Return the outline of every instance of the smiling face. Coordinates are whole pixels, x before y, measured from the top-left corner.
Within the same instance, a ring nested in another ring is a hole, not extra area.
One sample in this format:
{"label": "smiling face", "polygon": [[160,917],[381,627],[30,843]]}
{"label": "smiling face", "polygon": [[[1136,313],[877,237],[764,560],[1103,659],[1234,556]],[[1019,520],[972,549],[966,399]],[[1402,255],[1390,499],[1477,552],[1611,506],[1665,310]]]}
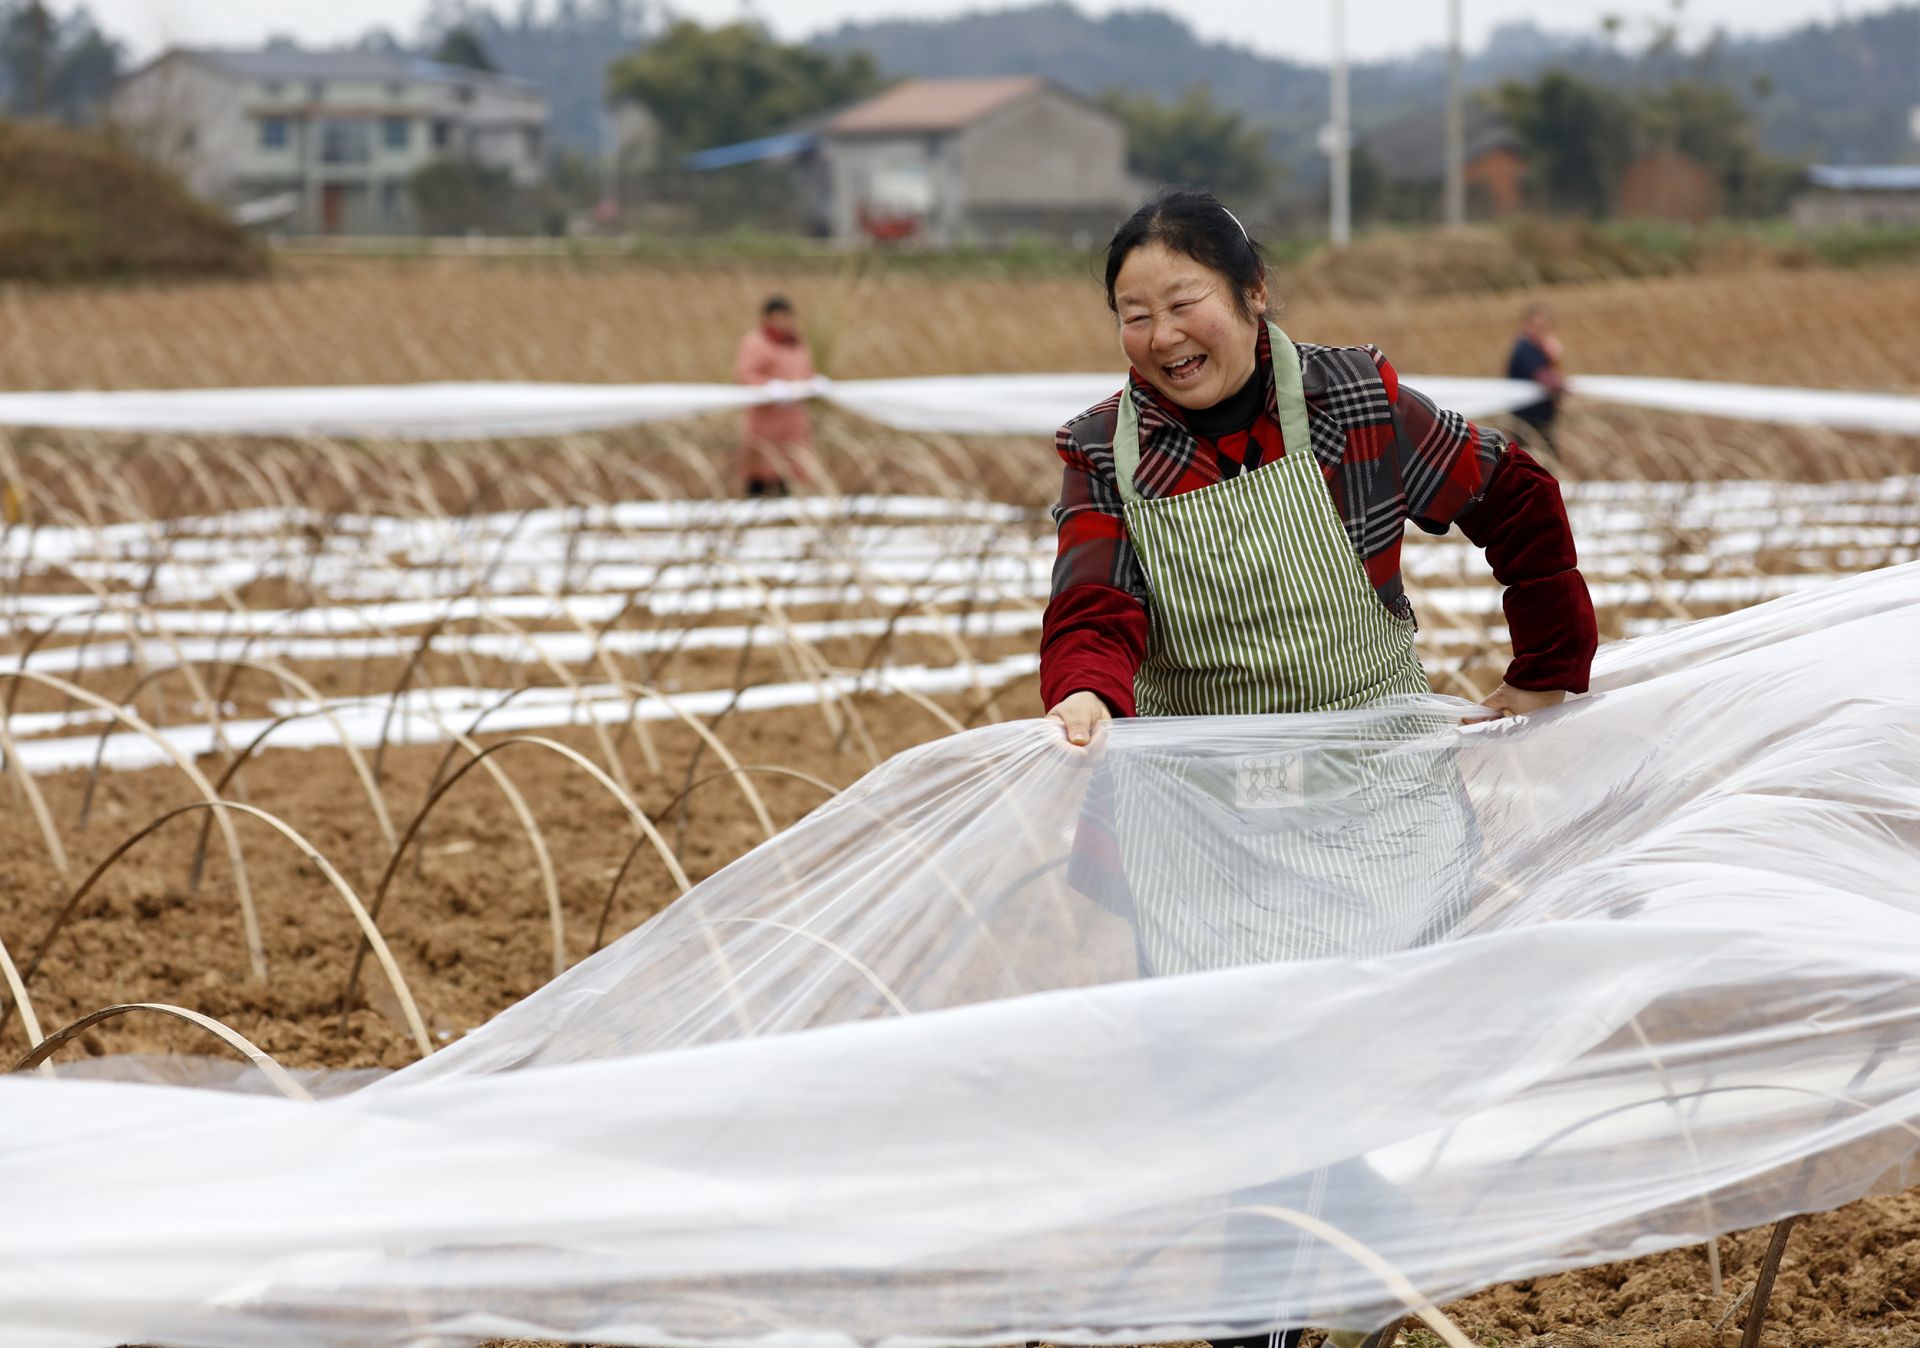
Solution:
{"label": "smiling face", "polygon": [[1208,408],[1238,391],[1251,375],[1256,364],[1258,327],[1268,299],[1264,281],[1249,293],[1246,313],[1237,302],[1230,280],[1213,269],[1155,241],[1136,247],[1126,258],[1114,280],[1114,300],[1123,351],[1135,370],[1168,400],[1183,408]]}

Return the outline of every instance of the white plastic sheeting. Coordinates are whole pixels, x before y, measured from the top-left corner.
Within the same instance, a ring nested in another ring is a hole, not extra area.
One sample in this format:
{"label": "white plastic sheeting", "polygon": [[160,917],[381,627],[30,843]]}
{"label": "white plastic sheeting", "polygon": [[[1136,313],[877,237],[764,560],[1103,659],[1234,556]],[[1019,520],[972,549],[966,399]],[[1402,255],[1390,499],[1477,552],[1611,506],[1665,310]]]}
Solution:
{"label": "white plastic sheeting", "polygon": [[1579,396],[1665,410],[1783,424],[1819,426],[1920,436],[1920,397],[1847,390],[1820,390],[1629,376],[1578,376],[1569,380],[1569,391]]}
{"label": "white plastic sheeting", "polygon": [[[0,1338],[11,1344],[369,1344],[518,1335],[639,1344],[849,1345],[1172,1339],[1233,1325],[1382,1322],[1408,1307],[1498,1281],[1667,1247],[1914,1181],[1920,1080],[1920,568],[1909,564],[1604,650],[1590,696],[1538,717],[1461,727],[1447,698],[1327,715],[1122,722],[1084,752],[1039,721],[999,725],[909,750],[592,959],[424,1063],[323,1103],[96,1079],[0,1078]],[[1291,833],[1326,850],[1315,902],[1339,901],[1338,857],[1390,813],[1372,808],[1384,781],[1424,782],[1457,799],[1457,812],[1399,845],[1432,863],[1437,940],[1395,953],[1142,978],[1124,858],[1147,846],[1190,866],[1197,911],[1297,901],[1293,876],[1230,864],[1249,836]],[[1115,847],[1107,802],[1117,781],[1166,803],[1123,819],[1128,847]]]}
{"label": "white plastic sheeting", "polygon": [[[856,381],[815,380],[748,387],[713,384],[578,384],[494,382],[318,387],[0,393],[0,424],[79,429],[249,435],[294,435],[445,440],[564,434],[735,409],[759,403],[821,396],[895,428],[976,433],[1049,434],[1074,414],[1112,394],[1121,381],[1116,374],[987,375]],[[1509,380],[1427,380],[1430,395],[1468,416],[1492,415],[1538,398],[1537,387]]]}
{"label": "white plastic sheeting", "polygon": [[594,683],[523,690],[444,686],[389,696],[269,701],[272,717],[211,720],[160,726],[147,733],[110,731],[95,715],[49,714],[37,722],[16,714],[6,722],[11,735],[30,733],[35,725],[55,729],[92,722],[96,733],[22,740],[12,746],[12,761],[34,774],[99,767],[123,770],[150,768],[260,742],[275,749],[443,742],[477,728],[495,734],[603,722],[615,725],[802,707],[854,694],[882,696],[899,693],[982,693],[1038,671],[1038,655],[1022,652],[997,659],[944,666],[890,665],[878,670],[829,673],[805,680],[637,696],[630,687]]}
{"label": "white plastic sheeting", "polygon": [[1049,435],[1071,417],[1111,396],[1121,385],[1121,377],[1113,373],[943,376],[902,379],[832,382],[827,393],[832,400],[875,422],[905,430]]}
{"label": "white plastic sheeting", "polygon": [[[854,381],[827,380],[749,387],[709,384],[442,383],[386,386],[0,393],[0,425],[236,435],[289,435],[446,440],[563,434],[734,409],[760,402],[820,396],[896,429],[964,433],[1049,434],[1078,412],[1114,393],[1119,375],[1093,374],[978,375]],[[1636,377],[1581,376],[1570,381],[1571,392],[1596,399],[1708,415],[1920,435],[1920,396],[1764,387]],[[1537,384],[1501,379],[1406,375],[1404,379],[1443,406],[1474,419],[1496,415],[1539,400]]]}
{"label": "white plastic sheeting", "polygon": [[772,399],[771,386],[761,389],[715,384],[648,384],[628,385],[452,382],[405,385],[0,393],[0,424],[70,429],[251,435],[300,435],[447,440],[560,434],[733,409]]}

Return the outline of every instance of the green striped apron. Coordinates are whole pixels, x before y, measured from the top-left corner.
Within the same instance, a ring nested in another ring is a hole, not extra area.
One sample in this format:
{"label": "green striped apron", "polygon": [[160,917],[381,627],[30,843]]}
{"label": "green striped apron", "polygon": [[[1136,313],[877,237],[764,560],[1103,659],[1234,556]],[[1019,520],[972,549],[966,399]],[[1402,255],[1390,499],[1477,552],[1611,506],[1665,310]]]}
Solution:
{"label": "green striped apron", "polygon": [[[1111,750],[1115,821],[1144,963],[1156,975],[1273,961],[1388,953],[1430,939],[1462,915],[1474,841],[1451,751],[1435,732],[1448,718],[1411,710],[1384,730],[1375,720],[1349,745],[1250,755]],[[1278,414],[1285,450],[1281,459],[1200,489],[1165,498],[1143,498],[1134,484],[1140,458],[1139,422],[1130,391],[1121,398],[1113,451],[1127,529],[1146,576],[1150,620],[1147,652],[1134,684],[1141,716],[1255,715],[1334,711],[1430,690],[1414,649],[1414,626],[1382,605],[1344,529],[1312,450],[1297,350],[1278,326],[1269,325]]]}

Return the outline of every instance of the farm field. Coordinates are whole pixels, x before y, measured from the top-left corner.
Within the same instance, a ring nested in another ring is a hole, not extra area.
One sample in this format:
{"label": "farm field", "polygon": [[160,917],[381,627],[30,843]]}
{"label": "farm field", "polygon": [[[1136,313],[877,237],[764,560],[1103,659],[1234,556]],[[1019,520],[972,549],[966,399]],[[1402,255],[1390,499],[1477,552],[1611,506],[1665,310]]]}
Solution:
{"label": "farm field", "polygon": [[[1051,561],[1052,450],[1042,440],[902,434],[826,411],[816,429],[831,493],[782,503],[726,500],[732,422],[718,417],[598,435],[447,446],[0,432],[0,476],[11,488],[0,538],[0,675],[5,675],[9,807],[0,813],[0,941],[28,995],[1,999],[0,1065],[28,1052],[27,1009],[43,1035],[107,1006],[160,1002],[210,1016],[288,1068],[397,1068],[487,1019],[901,749],[963,727],[1039,714],[1035,650]],[[0,291],[0,383],[12,388],[155,387],[472,379],[725,380],[739,328],[769,289],[795,296],[833,373],[849,377],[1112,367],[1111,332],[1094,282],[436,262],[302,262],[270,280],[76,291]],[[1566,494],[1606,639],[1639,635],[1920,555],[1920,444],[1584,405],[1566,418]],[[1920,390],[1920,274],[1767,273],[1563,287],[1548,293],[1577,370],[1892,390]],[[1727,1286],[1716,1300],[1699,1248],[1491,1289],[1449,1309],[1478,1342],[1549,1348],[1703,1348],[1739,1342],[1733,1306],[1765,1247],[1764,1229],[1721,1241]],[[1809,1220],[1795,1231],[1763,1343],[1770,1348],[1861,1348],[1920,1343],[1920,1197],[1905,1192]],[[1377,341],[1404,370],[1477,374],[1497,365],[1522,295],[1300,303],[1282,319],[1303,338]],[[1478,698],[1506,661],[1498,589],[1459,535],[1410,538],[1405,571],[1422,619],[1421,655],[1437,690]],[[232,1055],[200,1025],[136,1010],[87,1029],[54,1060],[140,1052],[166,1077],[184,1054]],[[211,790],[256,809],[226,833],[191,805]],[[387,952],[353,972],[369,928]]]}
{"label": "farm field", "polygon": [[[534,262],[452,260],[289,259],[267,280],[180,282],[62,290],[0,289],[0,389],[311,385],[481,379],[622,382],[731,380],[734,345],[769,292],[793,297],[822,370],[841,378],[1116,369],[1117,351],[1091,259],[1084,277],[931,276],[852,265],[836,271],[642,265],[617,261]],[[1376,343],[1406,372],[1481,375],[1501,372],[1519,308],[1531,298],[1551,303],[1574,373],[1637,374],[1888,391],[1920,390],[1920,270],[1735,273],[1561,286],[1531,292],[1353,299],[1279,297],[1283,325],[1299,340]]]}

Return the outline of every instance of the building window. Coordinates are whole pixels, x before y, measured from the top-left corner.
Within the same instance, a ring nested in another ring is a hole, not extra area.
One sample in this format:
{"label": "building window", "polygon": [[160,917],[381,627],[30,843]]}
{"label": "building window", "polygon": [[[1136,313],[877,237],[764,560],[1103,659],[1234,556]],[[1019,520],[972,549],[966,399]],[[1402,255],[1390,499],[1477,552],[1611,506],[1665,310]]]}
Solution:
{"label": "building window", "polygon": [[381,212],[387,220],[398,220],[403,213],[405,185],[402,181],[395,179],[386,179],[380,184],[379,197]]}
{"label": "building window", "polygon": [[181,152],[186,153],[191,153],[197,149],[198,143],[197,128],[187,127],[181,130],[178,137],[178,145]]}
{"label": "building window", "polygon": [[525,145],[526,157],[531,160],[536,161],[540,158],[542,146],[542,134],[540,130],[535,128],[528,128],[523,131]]}
{"label": "building window", "polygon": [[324,82],[316,80],[308,83],[308,97],[310,102],[318,103],[324,101],[326,88]]}
{"label": "building window", "polygon": [[265,96],[271,99],[277,99],[283,96],[284,87],[281,81],[267,81],[264,86]]}
{"label": "building window", "polygon": [[280,150],[286,148],[289,142],[289,124],[287,118],[276,116],[262,117],[259,122],[259,148],[263,150]]}
{"label": "building window", "polygon": [[464,105],[472,103],[475,97],[474,87],[462,85],[455,88],[455,98],[457,102]]}
{"label": "building window", "polygon": [[407,86],[400,82],[389,82],[386,87],[387,96],[396,100],[403,100],[407,93]]}
{"label": "building window", "polygon": [[383,119],[383,143],[388,150],[405,150],[410,148],[412,121],[404,117],[388,117]]}
{"label": "building window", "polygon": [[444,150],[448,148],[452,139],[452,124],[444,120],[436,120],[432,125],[432,145],[437,150]]}
{"label": "building window", "polygon": [[361,164],[369,162],[372,156],[371,124],[364,121],[328,121],[322,124],[321,162],[328,164]]}

